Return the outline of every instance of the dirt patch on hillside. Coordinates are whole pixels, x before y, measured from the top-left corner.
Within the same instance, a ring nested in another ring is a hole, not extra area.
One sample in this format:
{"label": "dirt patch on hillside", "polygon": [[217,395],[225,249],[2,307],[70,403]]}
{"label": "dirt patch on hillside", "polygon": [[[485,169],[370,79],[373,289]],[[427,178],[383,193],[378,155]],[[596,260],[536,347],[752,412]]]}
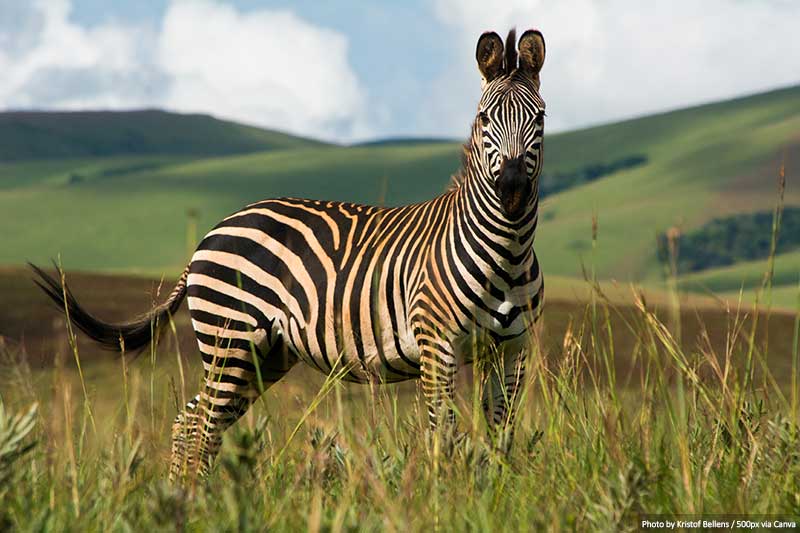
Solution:
{"label": "dirt patch on hillside", "polygon": [[[58,310],[34,284],[28,271],[21,269],[0,269],[0,337],[5,337],[5,344],[25,353],[30,364],[35,368],[48,368],[58,354],[72,358],[65,322]],[[165,280],[158,298],[159,281],[135,277],[69,273],[67,279],[74,293],[89,311],[109,321],[123,321],[147,311],[155,301],[161,301],[172,289],[173,280]],[[582,327],[585,333],[579,341],[590,360],[593,350],[589,332],[592,323],[590,309],[585,298],[577,296],[573,299],[548,298],[541,327],[542,347],[556,367],[563,349],[565,334],[570,327],[575,337]],[[713,307],[706,302],[700,307],[686,307],[681,314],[681,334],[683,346],[701,361],[700,349],[710,346],[720,357],[724,356],[735,316],[724,309],[722,304]],[[644,337],[641,332],[642,314],[630,303],[616,303],[607,309],[614,342],[602,341],[614,347],[614,356],[619,374],[635,381],[635,372],[639,367],[632,359],[641,349]],[[788,381],[790,377],[794,315],[786,312],[759,317],[756,335],[759,345],[768,344],[769,366],[779,379]],[[191,358],[196,346],[185,305],[175,317],[181,351]],[[83,361],[116,356],[99,348],[81,333],[76,332],[80,356]],[[596,323],[600,338],[607,339],[609,335],[604,316],[604,311],[601,307]],[[741,331],[748,334],[753,321],[749,318],[742,320]],[[173,349],[175,340],[168,337],[160,351]],[[655,309],[659,316],[668,323],[667,309]]]}
{"label": "dirt patch on hillside", "polygon": [[[20,268],[2,268],[0,275],[0,336],[26,353],[29,363],[35,367],[49,366],[59,354],[72,356],[65,320],[62,313],[50,299],[34,284],[31,271]],[[164,280],[159,292],[159,281],[146,278],[67,272],[67,282],[80,303],[99,318],[114,322],[121,322],[129,320],[148,311],[155,301],[162,301],[171,291],[176,280]],[[100,357],[114,357],[107,351],[102,349],[80,332],[76,331],[77,346],[82,359],[89,360]],[[175,317],[182,347],[194,347],[188,313],[184,307]]]}

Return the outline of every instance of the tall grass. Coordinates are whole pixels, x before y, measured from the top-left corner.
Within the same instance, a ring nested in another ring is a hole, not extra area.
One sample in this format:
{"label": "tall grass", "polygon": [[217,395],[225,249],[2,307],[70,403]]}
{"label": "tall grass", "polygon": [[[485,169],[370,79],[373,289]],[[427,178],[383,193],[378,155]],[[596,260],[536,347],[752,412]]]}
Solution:
{"label": "tall grass", "polygon": [[[371,388],[344,384],[336,376],[277,384],[228,435],[211,476],[186,490],[166,483],[169,429],[176,409],[174,377],[185,370],[188,392],[197,375],[197,365],[178,368],[169,343],[162,344],[153,382],[151,361],[109,364],[99,375],[84,371],[84,385],[63,359],[50,373],[29,370],[18,347],[6,345],[0,415],[0,469],[5,481],[0,492],[0,529],[77,531],[174,530],[462,530],[634,529],[640,514],[722,513],[800,515],[800,438],[798,434],[796,361],[790,377],[770,375],[770,369],[746,364],[750,357],[762,358],[761,347],[743,324],[741,314],[731,310],[726,348],[722,353],[701,338],[694,349],[685,349],[641,295],[635,294],[637,313],[624,319],[638,341],[627,354],[615,353],[610,317],[618,312],[595,283],[593,302],[571,323],[557,353],[543,353],[540,342],[533,345],[514,450],[508,458],[496,455],[471,395],[470,376],[460,376],[459,425],[469,435],[451,451],[431,448],[421,398],[413,385]],[[632,361],[620,376],[619,358]],[[94,417],[98,431],[86,431]]]}
{"label": "tall grass", "polygon": [[[465,371],[459,376],[458,423],[467,436],[449,447],[428,431],[422,396],[414,384],[380,387],[345,384],[341,368],[325,378],[302,368],[267,391],[243,419],[225,435],[223,448],[210,475],[184,488],[167,483],[170,426],[199,380],[198,363],[178,351],[177,330],[146,358],[83,366],[71,328],[66,331],[69,358],[57,353],[53,369],[31,371],[22,347],[0,342],[0,530],[39,531],[165,531],[359,530],[418,531],[636,530],[643,515],[769,515],[800,518],[800,437],[798,339],[800,335],[800,290],[791,351],[791,376],[772,374],[769,339],[758,335],[759,307],[728,309],[724,344],[713,343],[707,328],[691,344],[681,339],[679,299],[675,292],[665,318],[635,289],[630,295],[636,312],[624,312],[607,297],[591,268],[586,276],[592,295],[582,314],[573,317],[556,350],[546,350],[536,329],[518,417],[516,444],[509,456],[497,454],[479,408],[479,379]],[[621,327],[634,338],[622,354],[615,340]],[[780,228],[781,201],[775,211],[773,243]],[[593,217],[592,250],[597,249],[599,220]],[[763,285],[768,303],[770,282],[768,271]],[[670,287],[677,287],[672,266]]]}

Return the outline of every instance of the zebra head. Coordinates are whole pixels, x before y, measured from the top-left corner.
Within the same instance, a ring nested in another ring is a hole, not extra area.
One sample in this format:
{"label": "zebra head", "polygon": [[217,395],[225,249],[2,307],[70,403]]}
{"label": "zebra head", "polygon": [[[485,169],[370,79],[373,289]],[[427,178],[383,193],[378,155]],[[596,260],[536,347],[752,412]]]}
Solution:
{"label": "zebra head", "polygon": [[516,31],[511,29],[504,46],[500,36],[493,32],[484,33],[478,40],[476,58],[482,78],[482,93],[473,130],[477,147],[481,152],[481,175],[495,192],[507,217],[514,221],[526,214],[535,202],[538,186],[537,179],[542,167],[542,145],[545,105],[539,93],[539,74],[545,58],[545,44],[542,34],[536,30],[528,30],[519,38],[518,51],[516,44]]}

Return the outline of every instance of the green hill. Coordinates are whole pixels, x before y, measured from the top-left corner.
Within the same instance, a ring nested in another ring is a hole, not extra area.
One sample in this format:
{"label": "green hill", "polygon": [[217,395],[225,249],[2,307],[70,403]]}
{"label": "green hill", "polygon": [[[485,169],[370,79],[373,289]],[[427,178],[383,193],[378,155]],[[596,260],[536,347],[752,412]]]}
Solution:
{"label": "green hill", "polygon": [[291,148],[321,144],[306,139],[216,119],[208,115],[194,114],[179,114],[155,110],[118,112],[104,111],[58,112],[29,112],[21,111],[0,113],[0,161],[71,157],[100,157],[120,155],[150,155],[155,154],[188,155],[235,154],[283,148]]}
{"label": "green hill", "polygon": [[[187,212],[197,211],[199,234],[210,228],[224,216],[257,199],[278,196],[306,196],[376,203],[388,198],[392,203],[406,203],[440,194],[457,164],[459,147],[437,144],[412,147],[327,147],[269,151],[246,155],[189,160],[177,158],[113,158],[14,163],[0,166],[0,183],[7,182],[12,185],[0,188],[0,219],[7,230],[0,251],[0,264],[17,264],[27,260],[43,262],[61,253],[64,264],[73,269],[134,272],[156,275],[178,271],[187,259]],[[152,165],[147,171],[125,170],[140,164]]]}
{"label": "green hill", "polygon": [[546,265],[563,274],[577,275],[581,269],[576,259],[581,255],[587,263],[590,259],[592,216],[596,212],[599,226],[598,246],[594,258],[599,273],[605,277],[653,281],[659,279],[661,270],[656,258],[656,235],[675,224],[686,231],[724,214],[771,209],[777,199],[776,177],[783,157],[788,170],[786,204],[800,205],[800,191],[792,186],[792,169],[800,167],[800,87],[795,87],[740,99],[672,112],[546,138],[545,169],[566,171],[604,160],[615,160],[630,154],[641,154],[647,158],[646,163],[552,197],[545,208],[547,218],[541,229],[538,245],[549,252]]}
{"label": "green hill", "polygon": [[[681,289],[701,293],[712,293],[725,296],[733,300],[737,299],[740,291],[744,290],[743,302],[753,302],[754,289],[761,287],[764,282],[765,274],[769,269],[768,260],[742,261],[734,265],[707,270],[682,276],[680,282]],[[770,301],[777,306],[788,308],[797,308],[800,303],[800,251],[793,251],[778,255],[774,258],[772,278],[773,288]],[[760,298],[762,302],[768,297],[765,293]]]}
{"label": "green hill", "polygon": [[[460,161],[460,142],[386,142],[348,147],[326,145],[285,137],[287,144],[245,154],[219,156],[209,140],[206,153],[199,155],[181,151],[96,157],[22,160],[0,164],[0,220],[5,230],[0,263],[42,262],[60,253],[65,266],[74,269],[134,272],[173,276],[188,258],[188,211],[199,212],[197,237],[227,214],[252,201],[274,196],[302,196],[394,205],[427,199],[443,191]],[[580,276],[584,265],[593,264],[600,278],[660,283],[663,270],[657,259],[656,237],[672,225],[687,231],[719,216],[772,209],[776,199],[776,177],[782,160],[787,170],[786,204],[800,206],[800,191],[793,186],[795,169],[800,167],[800,86],[571,132],[545,135],[545,171],[554,194],[545,199],[536,247],[546,272],[562,276]],[[596,248],[591,248],[592,217],[596,214],[599,231]],[[273,133],[240,127],[263,143]],[[155,136],[147,145],[154,146],[162,132],[144,129]],[[787,270],[798,269],[800,260],[787,262]],[[558,179],[573,180],[563,191]]]}

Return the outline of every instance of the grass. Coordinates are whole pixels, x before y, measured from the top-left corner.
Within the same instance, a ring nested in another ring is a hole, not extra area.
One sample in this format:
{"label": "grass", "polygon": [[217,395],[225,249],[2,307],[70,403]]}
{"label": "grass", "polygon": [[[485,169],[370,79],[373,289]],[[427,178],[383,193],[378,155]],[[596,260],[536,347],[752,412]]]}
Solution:
{"label": "grass", "polygon": [[[255,200],[266,197],[306,195],[373,203],[387,195],[404,203],[434,196],[442,191],[450,173],[456,169],[455,147],[447,143],[416,147],[372,147],[300,149],[266,152],[243,156],[205,159],[155,168],[145,173],[129,173],[94,179],[90,177],[121,164],[118,160],[96,163],[92,173],[85,162],[77,171],[88,176],[85,181],[68,185],[73,163],[66,164],[57,174],[43,177],[36,183],[0,192],[0,215],[8,232],[8,242],[0,251],[0,264],[17,264],[24,260],[46,262],[58,252],[68,268],[151,274],[155,276],[179,274],[188,259],[186,237],[189,209],[198,213],[198,225],[201,235],[228,214]],[[407,186],[404,176],[441,176],[442,182],[430,181]],[[5,172],[20,173],[9,163]],[[70,228],[66,231],[54,231],[55,227]],[[36,205],[36,216],[29,208]]]}
{"label": "grass", "polygon": [[[768,264],[768,259],[743,262],[727,267],[717,268],[687,275],[681,277],[681,284],[683,288],[700,292],[711,292],[724,295],[730,298],[737,299],[740,291],[744,289],[743,294],[744,301],[751,301],[755,293],[755,288],[761,284]],[[800,252],[794,251],[775,256],[773,282],[775,286],[772,290],[772,303],[777,306],[790,309],[796,306],[797,298],[797,288],[800,281]]]}
{"label": "grass", "polygon": [[[459,375],[459,425],[470,436],[450,454],[431,446],[420,396],[414,383],[376,388],[345,384],[301,368],[272,388],[227,436],[213,473],[184,490],[166,483],[169,426],[181,399],[193,395],[199,378],[197,360],[175,352],[173,339],[133,363],[119,359],[87,365],[82,383],[65,349],[52,370],[34,371],[15,355],[15,347],[6,345],[0,418],[0,473],[10,476],[0,491],[0,523],[5,529],[94,531],[161,530],[421,530],[635,530],[640,514],[724,514],[800,516],[800,446],[796,347],[789,372],[772,373],[762,338],[754,339],[735,312],[728,315],[728,345],[722,353],[709,345],[686,351],[641,299],[626,324],[640,342],[617,354],[610,322],[618,310],[594,290],[593,299],[556,344],[534,343],[514,451],[508,459],[494,455],[479,414],[474,414],[470,372]],[[630,362],[624,369],[615,363],[620,357]]]}
{"label": "grass", "polygon": [[[648,145],[648,164],[551,198],[536,246],[548,273],[575,274],[583,258],[593,281],[580,287],[569,277],[549,276],[545,316],[532,346],[514,449],[509,457],[498,456],[485,432],[470,368],[459,373],[458,424],[469,437],[449,451],[425,429],[425,412],[416,383],[379,387],[352,386],[299,367],[267,392],[227,436],[211,476],[183,488],[166,483],[170,426],[179,406],[195,393],[201,375],[184,316],[178,314],[173,336],[136,360],[99,356],[41,305],[18,269],[0,270],[0,364],[0,530],[110,531],[409,530],[636,530],[641,515],[767,515],[800,521],[800,305],[787,303],[791,313],[728,303],[649,290],[644,293],[594,278],[630,274],[646,279],[654,276],[645,239],[654,225],[674,224],[676,199],[688,198],[681,216],[699,220],[728,185],[734,168],[752,170],[785,140],[797,117],[785,111],[800,93],[797,89],[756,97],[727,108],[724,103],[554,138],[555,154],[571,144],[574,161],[560,160],[564,168],[594,160],[598,153]],[[201,229],[219,218],[217,210],[238,208],[246,196],[315,186],[320,196],[403,201],[445,185],[429,178],[446,174],[454,160],[454,144],[302,148],[198,160],[175,155],[101,159],[8,163],[2,168],[15,182],[0,191],[0,208],[8,229],[0,261],[16,261],[23,250],[40,260],[43,246],[64,242],[64,264],[150,274],[179,270],[186,256],[186,210],[198,209]],[[90,308],[113,320],[146,309],[156,282],[143,278],[69,274],[78,297],[88,295]],[[777,257],[773,293],[799,300],[792,257]],[[740,136],[745,125],[752,144],[734,151],[731,128]],[[719,273],[696,282],[736,291]],[[586,239],[594,208],[599,221],[599,238]],[[2,339],[25,330],[25,344]],[[36,205],[40,224],[31,224],[30,205]],[[754,264],[728,278],[756,271],[765,265]],[[120,240],[120,227],[138,238]]]}
{"label": "grass", "polygon": [[[416,382],[384,387],[354,386],[300,367],[268,391],[236,426],[226,433],[223,448],[210,475],[182,487],[166,482],[171,423],[179,407],[196,392],[201,377],[198,361],[185,346],[186,321],[178,314],[172,336],[137,359],[86,357],[70,331],[50,339],[49,350],[56,360],[33,369],[23,346],[9,342],[0,347],[5,371],[0,379],[0,529],[25,530],[123,531],[136,530],[218,531],[373,530],[408,531],[637,530],[642,517],[656,515],[675,517],[733,516],[800,521],[800,306],[791,314],[746,307],[729,308],[705,299],[681,300],[677,294],[643,293],[596,281],[591,267],[590,283],[582,288],[564,277],[552,280],[545,318],[536,330],[518,418],[516,445],[509,456],[497,455],[479,410],[480,382],[470,368],[462,369],[457,382],[458,425],[467,437],[450,449],[440,435],[426,430],[425,409]],[[78,275],[75,292],[89,290],[97,304],[121,306],[116,313],[125,314],[125,301],[145,301],[149,280],[122,280],[130,289],[108,299],[119,278]],[[0,277],[15,307],[24,309],[34,298],[18,285],[20,273],[12,270]],[[602,243],[593,236],[592,251]]]}
{"label": "grass", "polygon": [[[27,359],[34,368],[52,368],[54,355],[68,345],[64,320],[31,279],[30,271],[22,268],[0,268],[0,291],[3,301],[0,311],[0,336],[23,342]],[[89,311],[107,320],[121,322],[141,314],[163,299],[172,288],[175,279],[162,280],[138,276],[69,272],[67,278],[75,294]],[[543,351],[550,352],[560,350],[569,324],[581,321],[592,294],[591,286],[573,279],[546,275],[546,314],[540,339]],[[714,350],[725,350],[730,309],[736,309],[737,295],[726,302],[714,297],[685,293],[680,296],[682,342],[683,349],[694,351],[705,327]],[[624,354],[630,353],[640,341],[626,324],[638,314],[631,300],[630,285],[600,282],[599,286],[615,310],[610,317],[615,353],[621,354],[617,363],[623,373],[628,372],[629,362]],[[759,338],[771,339],[770,364],[780,373],[789,373],[787,354],[791,353],[792,338],[784,333],[793,328],[794,314],[781,309],[757,324]],[[196,345],[185,307],[174,316],[181,350],[185,353],[195,353]],[[641,291],[649,305],[666,321],[673,299],[669,293],[649,287]],[[109,354],[81,334],[76,340],[82,359],[92,364],[108,360]],[[744,319],[745,327],[752,327],[752,313],[747,304],[753,300],[744,300],[740,311],[749,315]]]}
{"label": "grass", "polygon": [[[648,156],[647,164],[557,195],[546,204],[554,213],[542,224],[536,245],[542,252],[544,267],[558,268],[560,275],[580,274],[580,263],[574,259],[588,250],[587,236],[594,212],[598,215],[604,239],[603,248],[597,256],[597,268],[600,276],[653,282],[659,280],[661,272],[655,257],[656,232],[677,224],[687,230],[729,209],[735,199],[741,211],[772,208],[776,192],[775,182],[782,153],[787,146],[795,146],[800,125],[800,116],[788,107],[800,96],[800,92],[795,89],[782,95],[765,95],[726,106],[722,104],[656,116],[576,133],[564,147],[564,155],[551,149],[557,138],[548,137],[548,161],[566,159],[568,151],[581,153],[578,143],[586,143],[585,156],[576,158],[600,157],[596,151],[608,148],[608,157],[624,155],[621,150]],[[797,191],[790,187],[786,203],[795,204],[800,201]],[[800,160],[793,155],[788,167],[790,174]]]}

